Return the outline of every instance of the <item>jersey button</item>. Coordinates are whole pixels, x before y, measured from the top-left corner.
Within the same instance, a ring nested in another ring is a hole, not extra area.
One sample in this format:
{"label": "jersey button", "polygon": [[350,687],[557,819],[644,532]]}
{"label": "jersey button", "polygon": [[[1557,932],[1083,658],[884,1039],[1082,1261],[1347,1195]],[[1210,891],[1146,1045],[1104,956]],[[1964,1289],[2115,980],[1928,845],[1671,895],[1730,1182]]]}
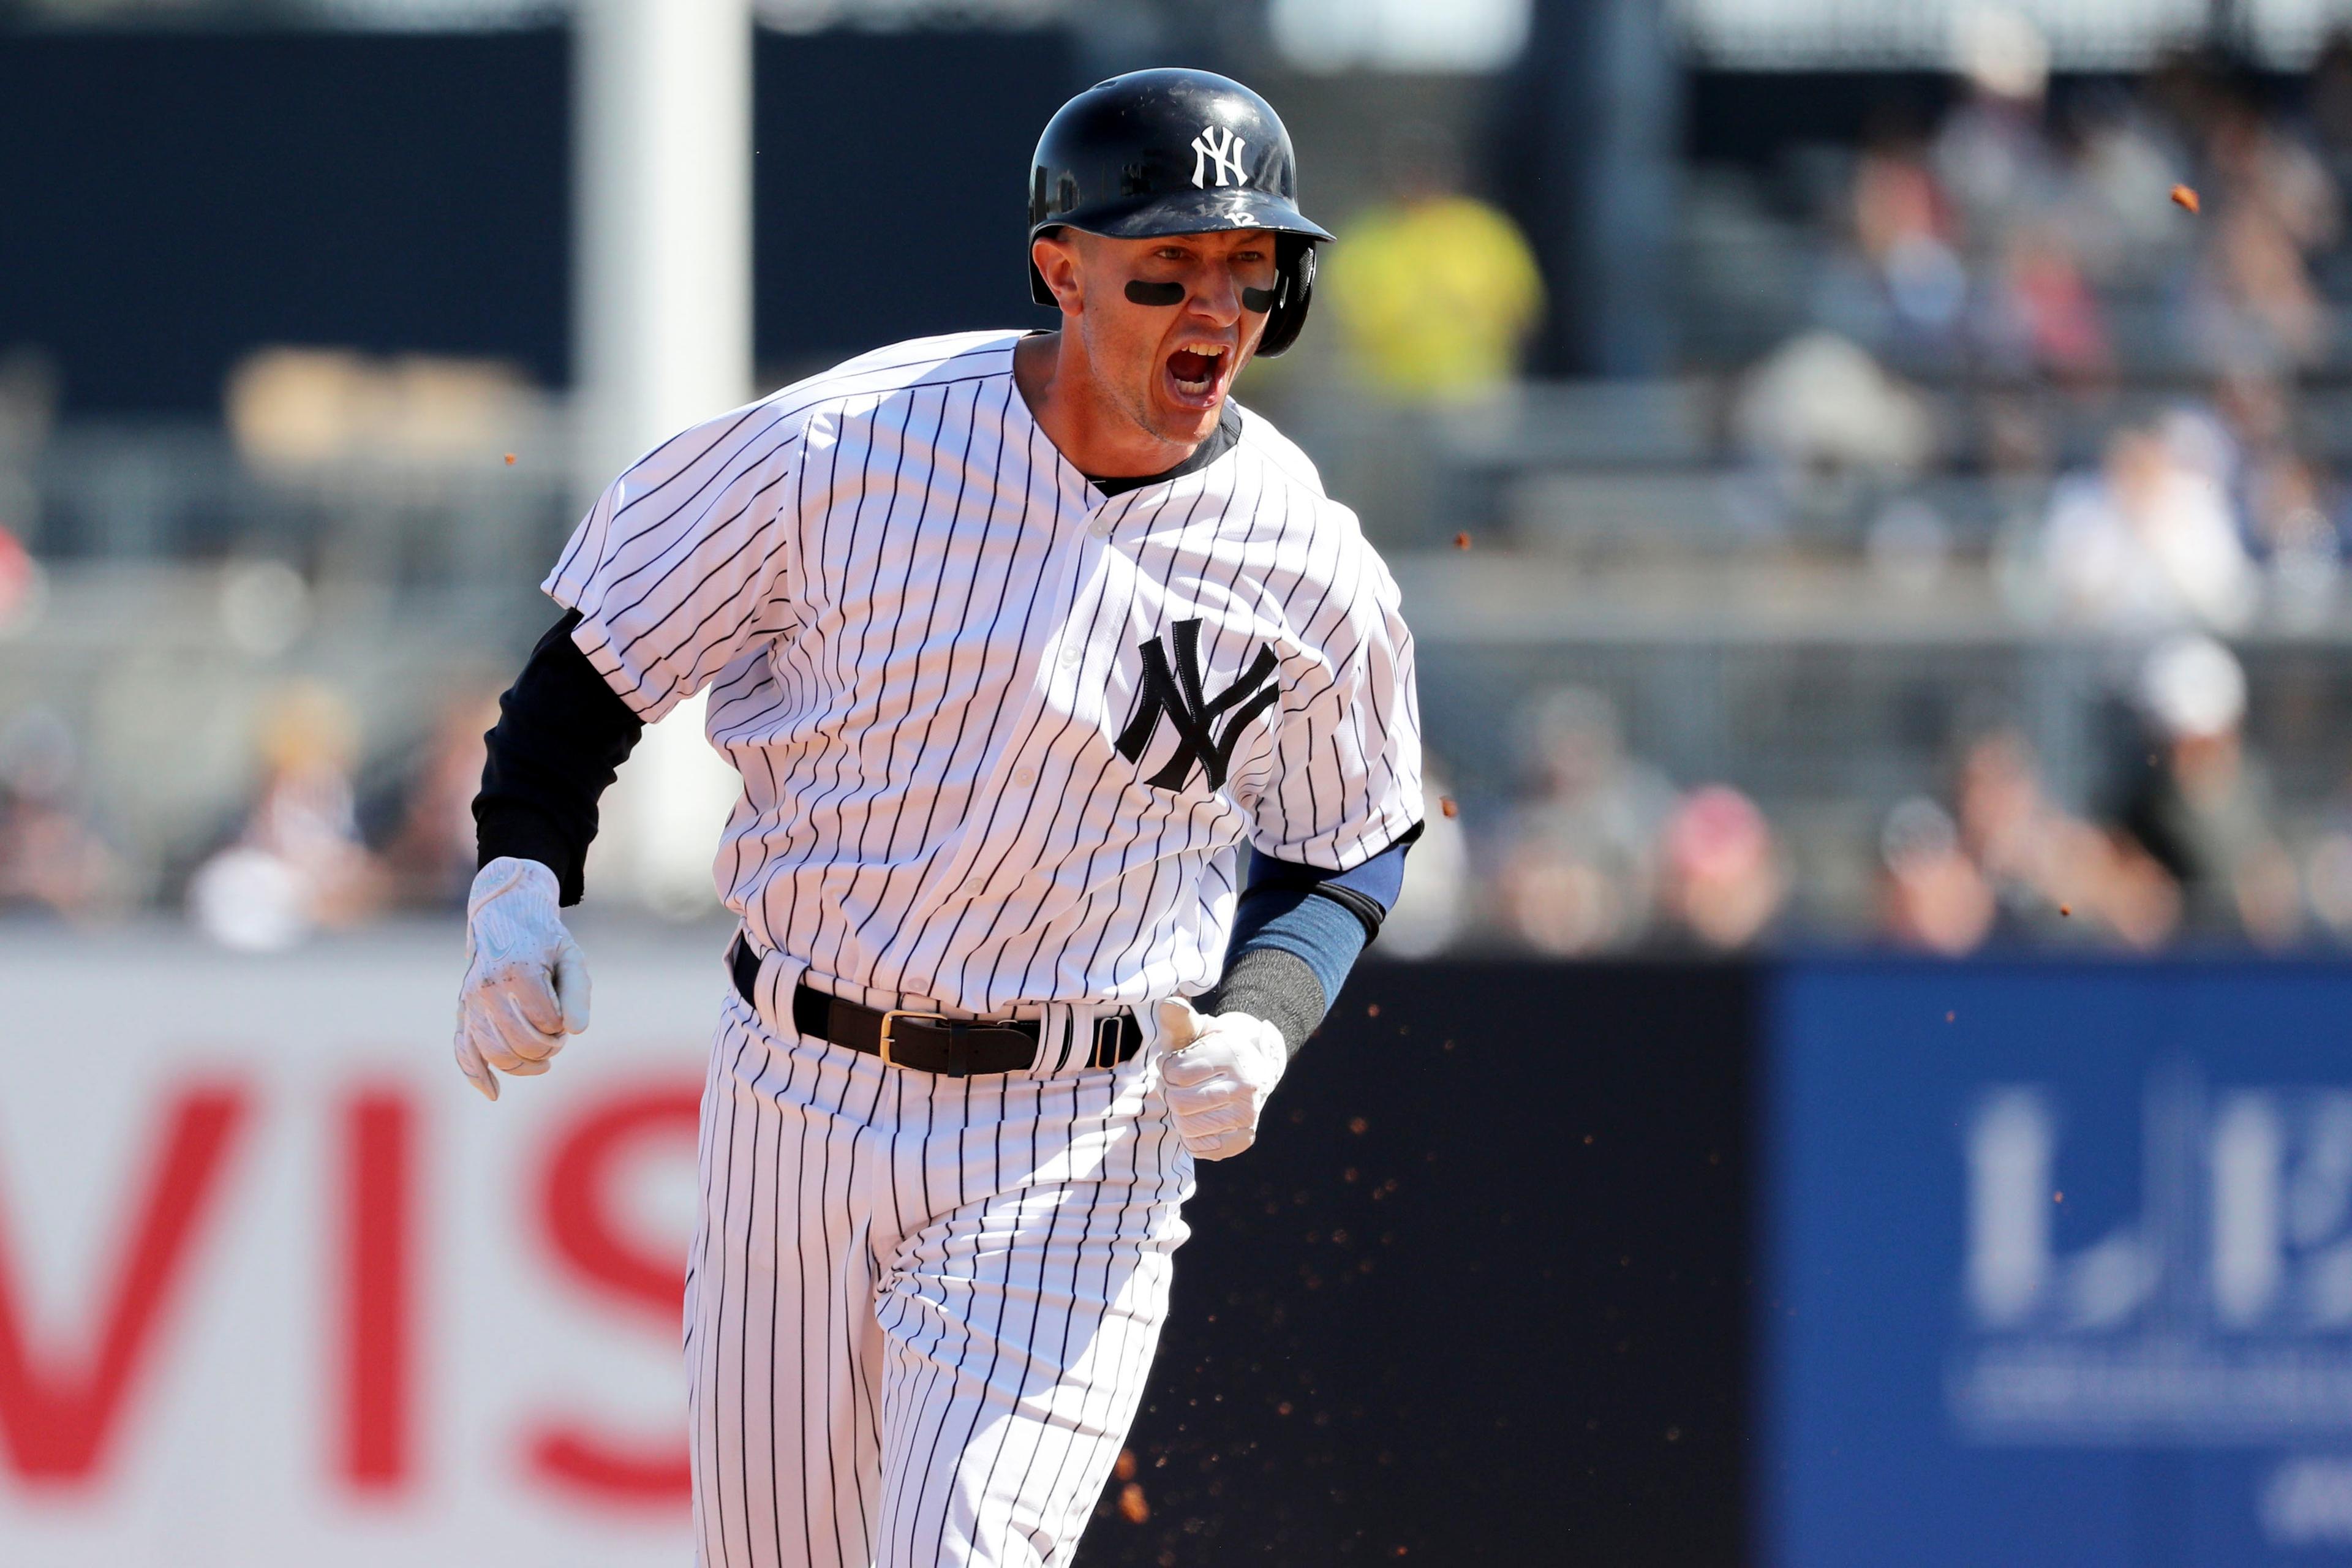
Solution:
{"label": "jersey button", "polygon": [[1083,648],[1076,645],[1065,646],[1060,656],[1060,664],[1066,668],[1074,668],[1079,664],[1083,657]]}
{"label": "jersey button", "polygon": [[1098,519],[1088,525],[1087,531],[1091,536],[1099,539],[1107,538],[1114,526],[1113,520],[1106,516]]}
{"label": "jersey button", "polygon": [[1016,784],[1024,788],[1034,784],[1035,774],[1031,768],[1024,766],[1016,771],[1014,777]]}

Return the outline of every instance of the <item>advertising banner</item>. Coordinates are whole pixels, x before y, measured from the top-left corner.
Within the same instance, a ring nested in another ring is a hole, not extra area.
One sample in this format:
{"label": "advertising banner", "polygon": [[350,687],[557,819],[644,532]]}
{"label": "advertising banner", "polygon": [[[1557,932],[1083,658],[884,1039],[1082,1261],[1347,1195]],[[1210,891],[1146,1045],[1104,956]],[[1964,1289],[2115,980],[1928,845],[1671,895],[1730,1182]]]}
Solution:
{"label": "advertising banner", "polygon": [[715,937],[586,942],[596,965],[595,1021],[548,1079],[516,1081],[491,1105],[457,1074],[448,1049],[463,937],[455,924],[265,958],[222,954],[173,931],[7,936],[0,963],[0,1563],[14,1568],[413,1563],[630,1568],[689,1561],[678,1291],[694,1208],[695,1127],[705,1047],[723,988]]}
{"label": "advertising banner", "polygon": [[1769,1023],[1760,1345],[1766,1441],[1759,1481],[1767,1561],[1785,1568],[1946,1564],[2017,1568],[2160,1568],[2352,1561],[2352,973],[2340,969],[2244,963],[1950,965],[1860,962],[1804,963],[1777,976]]}
{"label": "advertising banner", "polygon": [[[581,929],[595,983],[593,1023],[545,1078],[511,1082],[491,1105],[458,1076],[448,1053],[462,939],[455,923],[333,940],[278,958],[223,954],[175,929],[0,933],[0,1568],[675,1568],[690,1561],[678,1296],[694,1213],[696,1098],[721,995],[720,932]],[[1258,1147],[1201,1172],[1168,1327],[1131,1441],[1133,1467],[1107,1491],[1080,1556],[1096,1568],[1234,1563],[1733,1563],[1741,1552],[1749,1413],[1745,1368],[1752,977],[1735,968],[1369,962],[1284,1084]]]}

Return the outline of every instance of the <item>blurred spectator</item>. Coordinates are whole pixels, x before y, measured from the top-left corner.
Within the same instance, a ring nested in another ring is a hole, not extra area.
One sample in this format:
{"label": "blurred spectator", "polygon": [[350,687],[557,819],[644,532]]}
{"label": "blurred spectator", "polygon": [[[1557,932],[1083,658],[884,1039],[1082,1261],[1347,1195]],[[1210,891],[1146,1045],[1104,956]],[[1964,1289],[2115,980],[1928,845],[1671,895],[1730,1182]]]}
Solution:
{"label": "blurred spectator", "polygon": [[376,827],[367,836],[379,848],[388,900],[397,906],[422,909],[462,909],[476,868],[477,848],[471,801],[479,789],[486,758],[485,735],[499,719],[497,694],[493,691],[451,700],[411,769],[362,814]]}
{"label": "blurred spectator", "polygon": [[[1889,136],[1866,148],[1856,166],[1851,199],[1853,237],[1863,274],[1858,279],[1839,267],[1826,274],[1815,313],[1832,326],[1852,320],[1874,342],[1883,336],[1898,343],[1938,344],[1958,330],[1968,296],[1968,276],[1956,248],[1955,220],[1945,195],[1918,149],[1904,138]],[[1853,311],[1866,302],[1884,311],[1885,333],[1872,331]]]}
{"label": "blurred spectator", "polygon": [[0,731],[0,911],[37,909],[77,920],[107,911],[125,891],[121,864],[82,816],[79,804],[79,756],[70,731],[54,712],[37,707],[17,716]]}
{"label": "blurred spectator", "polygon": [[2081,115],[2071,158],[2044,124],[2050,49],[2035,24],[2012,6],[1979,3],[1960,8],[1955,26],[1955,58],[1966,93],[1923,150],[1905,138],[1875,137],[1856,163],[1851,202],[1853,237],[1862,262],[1862,279],[1835,260],[1822,272],[1815,319],[1914,363],[1922,355],[1948,368],[2014,377],[2043,373],[2071,384],[2104,385],[2116,359],[2096,281],[2132,270],[2169,215],[2170,163],[2127,114]]}
{"label": "blurred spectator", "polygon": [[1955,24],[1955,62],[1967,87],[1967,98],[1946,121],[1933,146],[1933,167],[1958,205],[1972,250],[1997,256],[2016,219],[2049,200],[2058,179],[2042,120],[2050,61],[2048,44],[2032,20],[2009,5],[1979,3],[1964,7]]}
{"label": "blurred spectator", "polygon": [[2278,377],[2254,371],[2240,370],[2222,374],[2214,382],[2211,404],[2215,418],[2243,462],[2254,460],[2265,454],[2284,452],[2291,447],[2294,439],[2292,406],[2288,388]]}
{"label": "blurred spectator", "polygon": [[1381,925],[1377,951],[1391,958],[1416,959],[1433,956],[1454,944],[1470,912],[1468,847],[1460,819],[1444,811],[1441,802],[1451,798],[1452,787],[1442,762],[1424,752],[1422,782],[1427,807],[1423,833],[1408,854],[1404,883],[1397,903]]}
{"label": "blurred spectator", "polygon": [[2072,151],[2061,207],[2050,219],[2063,225],[2071,247],[2092,280],[2103,285],[2147,286],[2175,274],[2199,231],[2170,201],[2170,191],[2190,176],[2186,152],[2154,122],[2144,108],[2119,90],[2085,93],[2072,113]]}
{"label": "blurred spectator", "polygon": [[263,780],[236,841],[201,866],[188,890],[192,914],[206,933],[225,945],[257,952],[295,946],[315,928],[349,925],[373,911],[382,900],[382,872],[358,839],[351,778],[358,739],[349,705],[324,687],[304,681],[284,689],[267,705],[257,734]]}
{"label": "blurred spectator", "polygon": [[2326,624],[2336,613],[2343,547],[2337,526],[2330,515],[2321,477],[2311,463],[2291,451],[2266,456],[2251,468],[2246,486],[2247,527],[2262,567],[2264,600],[2276,622],[2296,630],[2313,630]]}
{"label": "blurred spectator", "polygon": [[2231,202],[2258,208],[2302,255],[2327,250],[2343,237],[2343,199],[2321,158],[2308,146],[2284,132],[2253,104],[2237,100],[2217,117],[2210,140],[2210,156],[2214,174]]}
{"label": "blurred spectator", "polygon": [[2053,221],[2038,221],[2016,225],[2000,256],[1998,286],[1986,327],[1998,361],[2018,371],[2036,370],[2066,383],[2103,380],[2114,367],[2103,311],[2064,226]]}
{"label": "blurred spectator", "polygon": [[2201,268],[2190,321],[2200,357],[2215,369],[2252,368],[2286,370],[2317,363],[2329,345],[2330,323],[2327,307],[2313,283],[2290,234],[2267,213],[2251,205],[2231,204],[2217,221],[2217,237]]}
{"label": "blurred spectator", "polygon": [[1729,786],[1716,784],[1690,792],[1677,805],[1663,834],[1665,904],[1675,923],[1706,948],[1724,952],[1751,947],[1763,936],[1781,907],[1786,889],[1780,855],[1765,815],[1748,797]]}
{"label": "blurred spectator", "polygon": [[1522,751],[1533,788],[1505,826],[1497,883],[1503,922],[1513,938],[1537,951],[1561,956],[1621,949],[1640,941],[1653,926],[1659,898],[1658,837],[1675,798],[1664,775],[1624,754],[1616,710],[1605,697],[1590,689],[1567,688],[1537,702],[1527,718]]}
{"label": "blurred spectator", "polygon": [[5,524],[0,524],[0,635],[22,631],[38,620],[47,598],[46,574],[26,547]]}
{"label": "blurred spectator", "polygon": [[2126,426],[2113,435],[2098,473],[2064,479],[2053,491],[2043,535],[2042,560],[2060,610],[2065,617],[2108,631],[2150,633],[2189,624],[2232,631],[2249,623],[2258,591],[2221,481],[2194,455],[2185,431],[2168,435],[2152,426]]}
{"label": "blurred spectator", "polygon": [[1834,333],[1815,331],[1784,343],[1746,376],[1732,412],[1733,433],[1744,455],[1762,468],[1776,502],[1804,513],[1832,510],[1850,500],[1856,489],[1888,485],[1914,474],[1933,453],[1933,428],[1924,404],[1857,344]]}
{"label": "blurred spectator", "polygon": [[2263,602],[2280,625],[2297,630],[2313,630],[2329,619],[2336,608],[2343,551],[2332,485],[2320,466],[2299,450],[2289,392],[2276,376],[2241,371],[2218,378],[2211,401],[2219,443],[2226,449],[2219,469],[2242,516],[2246,541],[2261,572]]}
{"label": "blurred spectator", "polygon": [[1358,216],[1328,255],[1327,289],[1349,353],[1370,387],[1405,403],[1457,401],[1494,391],[1512,380],[1522,347],[1539,320],[1543,305],[1542,281],[1528,240],[1506,213],[1460,190],[1444,151],[1429,133],[1408,133],[1391,158],[1387,195]]}
{"label": "blurred spectator", "polygon": [[2275,132],[2251,104],[2223,100],[2211,114],[2206,149],[2215,207],[2208,216],[2212,238],[2198,279],[2190,327],[2203,358],[2214,370],[2284,370],[2319,363],[2331,344],[2331,313],[2310,272],[2307,257],[2335,243],[2341,228],[2340,196],[2323,165],[2310,151]]}
{"label": "blurred spectator", "polygon": [[1997,910],[1992,890],[1963,848],[1952,818],[1932,800],[1917,796],[1900,803],[1888,815],[1881,837],[1882,928],[1895,943],[1947,956],[1958,956],[1977,949],[1991,933]]}
{"label": "blurred spectator", "polygon": [[1815,331],[1790,340],[1748,374],[1734,411],[1735,430],[1746,452],[1791,467],[1819,470],[1866,468],[1898,474],[1911,472],[1930,455],[1933,437],[1927,412],[1915,395],[1890,375],[1864,349],[1834,334]]}
{"label": "blurred spectator", "polygon": [[1963,752],[1956,788],[1958,842],[1983,876],[1993,896],[1997,936],[2021,942],[2116,941],[2137,950],[2153,949],[2168,936],[2179,916],[2179,899],[2171,879],[2136,843],[2066,813],[2050,795],[2030,744],[2013,729],[2000,729],[1974,739]]}
{"label": "blurred spectator", "polygon": [[2140,689],[2141,709],[2158,747],[2156,764],[2127,805],[2124,825],[2181,886],[2184,932],[2199,937],[2240,936],[2264,946],[2283,945],[2299,935],[2303,919],[2299,878],[2274,829],[2268,779],[2243,742],[2241,730],[2247,691],[2242,669],[2229,650],[2209,637],[2185,635],[2158,645],[2144,663]]}

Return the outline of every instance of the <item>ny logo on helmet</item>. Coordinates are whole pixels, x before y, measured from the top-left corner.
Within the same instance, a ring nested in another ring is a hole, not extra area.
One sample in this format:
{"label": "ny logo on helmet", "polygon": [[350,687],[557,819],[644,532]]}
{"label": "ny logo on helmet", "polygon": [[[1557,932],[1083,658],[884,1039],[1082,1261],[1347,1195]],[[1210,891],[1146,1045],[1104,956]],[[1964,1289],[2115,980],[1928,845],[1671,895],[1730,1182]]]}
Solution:
{"label": "ny logo on helmet", "polygon": [[1243,161],[1244,141],[1229,129],[1212,125],[1192,140],[1192,146],[1196,154],[1192,183],[1199,188],[1207,188],[1207,172],[1214,167],[1217,187],[1225,187],[1229,183],[1227,174],[1232,175],[1231,184],[1247,184],[1247,175]]}
{"label": "ny logo on helmet", "polygon": [[[1197,652],[1202,622],[1196,618],[1178,622],[1173,628],[1176,658],[1172,669],[1160,638],[1155,636],[1140,646],[1143,666],[1140,700],[1133,716],[1115,742],[1117,752],[1129,763],[1139,763],[1164,715],[1172,720],[1180,742],[1167,762],[1144,783],[1153,788],[1181,792],[1196,761],[1202,765],[1210,789],[1223,788],[1231,759],[1242,731],[1280,697],[1274,678],[1278,664],[1273,650],[1263,644],[1249,668],[1215,698],[1204,698]],[[1213,726],[1230,710],[1221,736]]]}

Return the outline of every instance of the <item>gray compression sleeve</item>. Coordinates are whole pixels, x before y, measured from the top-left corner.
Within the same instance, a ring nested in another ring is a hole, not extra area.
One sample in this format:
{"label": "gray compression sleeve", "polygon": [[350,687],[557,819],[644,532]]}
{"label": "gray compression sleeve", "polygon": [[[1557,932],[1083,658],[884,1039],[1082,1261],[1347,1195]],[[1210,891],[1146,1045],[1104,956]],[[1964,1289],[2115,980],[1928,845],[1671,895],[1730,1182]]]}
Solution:
{"label": "gray compression sleeve", "polygon": [[1329,1005],[1320,979],[1307,961],[1279,947],[1253,947],[1233,955],[1217,986],[1196,1001],[1196,1009],[1205,1016],[1226,1011],[1244,1012],[1273,1023],[1282,1035],[1288,1054],[1295,1056],[1325,1016]]}

